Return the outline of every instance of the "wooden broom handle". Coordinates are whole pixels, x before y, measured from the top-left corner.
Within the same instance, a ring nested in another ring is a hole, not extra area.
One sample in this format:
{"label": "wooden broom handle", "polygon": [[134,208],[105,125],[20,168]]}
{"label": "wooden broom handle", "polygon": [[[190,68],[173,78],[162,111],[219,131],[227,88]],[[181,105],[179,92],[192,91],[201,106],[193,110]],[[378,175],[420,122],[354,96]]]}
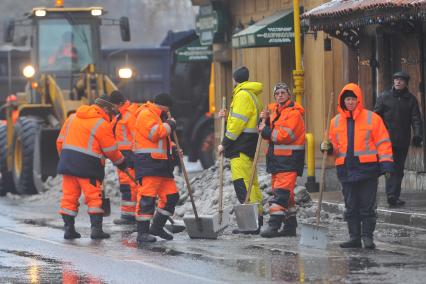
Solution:
{"label": "wooden broom handle", "polygon": [[[319,194],[318,205],[316,213],[316,222],[318,226],[320,223],[320,215],[322,203],[324,187],[325,187],[325,171],[327,156],[328,155],[327,151],[324,151],[322,159],[321,167],[320,184],[320,189]],[[330,125],[334,102],[334,92],[331,92],[327,117],[326,126],[324,133],[323,141],[328,141]]]}
{"label": "wooden broom handle", "polygon": [[[219,224],[223,223],[222,222],[223,204],[223,192],[224,166],[224,155],[223,150],[220,154],[219,159]],[[225,117],[222,117],[221,120],[220,138],[220,142],[221,144],[224,138],[225,126]],[[226,98],[224,95],[222,98],[222,109],[223,111],[226,107]]]}

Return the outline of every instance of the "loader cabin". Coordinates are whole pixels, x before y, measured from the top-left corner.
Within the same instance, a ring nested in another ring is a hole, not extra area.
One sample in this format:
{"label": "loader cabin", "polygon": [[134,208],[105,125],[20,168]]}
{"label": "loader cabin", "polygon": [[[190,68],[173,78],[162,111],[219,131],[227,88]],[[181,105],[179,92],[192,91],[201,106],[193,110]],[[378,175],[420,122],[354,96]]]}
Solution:
{"label": "loader cabin", "polygon": [[[101,7],[88,7],[84,8],[80,7],[65,7],[57,6],[53,8],[44,8],[46,7],[33,8],[31,12],[26,15],[26,20],[17,20],[15,24],[19,25],[29,20],[32,31],[31,34],[31,64],[27,65],[23,70],[24,77],[30,78],[41,73],[53,74],[59,86],[64,89],[70,89],[75,78],[77,78],[84,68],[93,63],[97,70],[101,65],[101,48],[100,27],[104,21],[109,25],[119,25],[122,41],[130,41],[130,36],[129,21],[127,17],[122,17],[118,20],[108,19],[100,19],[107,12]],[[14,33],[15,21],[13,20],[8,23],[5,32],[4,42],[12,42]]]}
{"label": "loader cabin", "polygon": [[84,67],[90,64],[100,67],[100,29],[101,21],[100,16],[105,12],[99,7],[93,7],[89,8],[34,8],[31,13],[30,17],[32,21],[32,50],[31,55],[32,61],[32,65],[37,72],[44,73],[54,74],[60,87],[65,89],[69,89],[72,83],[68,80],[76,78]]}

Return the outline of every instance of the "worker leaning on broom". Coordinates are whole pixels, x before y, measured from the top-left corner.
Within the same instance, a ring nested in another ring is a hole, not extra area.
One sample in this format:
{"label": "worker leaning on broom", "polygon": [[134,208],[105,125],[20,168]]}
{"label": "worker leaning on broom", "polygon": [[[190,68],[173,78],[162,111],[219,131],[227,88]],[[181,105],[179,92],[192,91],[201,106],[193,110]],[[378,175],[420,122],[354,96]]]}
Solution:
{"label": "worker leaning on broom", "polygon": [[[263,138],[269,141],[269,145],[266,158],[267,168],[267,172],[272,174],[272,184],[273,198],[270,202],[268,227],[261,234],[262,237],[269,238],[283,236],[296,236],[297,219],[296,218],[296,206],[294,196],[294,189],[297,177],[302,175],[304,167],[305,145],[305,127],[303,117],[304,111],[303,107],[291,100],[291,94],[288,85],[284,83],[277,83],[274,88],[274,94],[275,102],[269,106],[271,114],[267,111],[262,111],[260,117],[266,121],[259,124],[259,129]],[[283,223],[284,225],[283,229],[279,231]]]}
{"label": "worker leaning on broom", "polygon": [[341,183],[345,204],[345,210],[344,217],[347,222],[350,240],[339,244],[343,248],[360,248],[362,239],[365,249],[374,249],[373,235],[375,229],[377,216],[376,209],[376,197],[379,175],[384,174],[388,177],[393,170],[393,158],[392,147],[388,132],[383,121],[379,115],[364,108],[363,103],[362,91],[358,85],[350,83],[343,88],[338,98],[338,114],[330,121],[329,141],[321,142],[321,151],[325,152],[336,157],[335,163],[338,178]]}
{"label": "worker leaning on broom", "polygon": [[[230,159],[232,179],[235,191],[238,199],[241,204],[245,202],[254,157],[258,138],[257,125],[262,108],[262,104],[260,98],[263,88],[262,84],[258,82],[249,82],[249,70],[244,66],[237,69],[233,74],[233,96],[227,121],[224,139],[218,147],[219,154],[224,151],[224,156]],[[260,190],[256,172],[250,197],[250,203],[259,203],[259,226],[257,230],[243,232],[247,234],[259,234],[260,228],[263,224],[262,194]],[[225,117],[225,110],[219,111],[219,117]],[[243,233],[241,230],[235,229],[233,234]]]}

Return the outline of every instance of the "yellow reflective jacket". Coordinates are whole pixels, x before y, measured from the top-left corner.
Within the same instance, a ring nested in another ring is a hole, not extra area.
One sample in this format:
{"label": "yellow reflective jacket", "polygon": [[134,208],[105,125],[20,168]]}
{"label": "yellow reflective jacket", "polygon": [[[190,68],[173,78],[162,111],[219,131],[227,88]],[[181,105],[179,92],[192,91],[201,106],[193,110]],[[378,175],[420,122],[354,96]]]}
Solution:
{"label": "yellow reflective jacket", "polygon": [[227,121],[225,136],[222,144],[225,148],[225,156],[229,158],[236,157],[241,152],[253,158],[255,152],[257,140],[257,125],[262,108],[261,95],[263,88],[262,83],[246,81],[237,85],[234,89],[233,96]]}

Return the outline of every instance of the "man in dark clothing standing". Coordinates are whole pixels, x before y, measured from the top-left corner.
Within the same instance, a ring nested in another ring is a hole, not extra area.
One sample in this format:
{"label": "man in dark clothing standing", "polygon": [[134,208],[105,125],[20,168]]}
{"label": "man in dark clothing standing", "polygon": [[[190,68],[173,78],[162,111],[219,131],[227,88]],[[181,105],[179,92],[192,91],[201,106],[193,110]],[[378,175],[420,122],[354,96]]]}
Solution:
{"label": "man in dark clothing standing", "polygon": [[[423,136],[423,126],[418,102],[415,96],[410,93],[408,89],[408,83],[410,78],[408,74],[404,72],[398,72],[393,75],[393,86],[391,90],[384,91],[377,99],[374,111],[381,116],[389,132],[393,150],[394,166],[394,171],[386,181],[386,190],[389,206],[402,206],[405,202],[400,199],[401,184],[404,174],[404,166],[410,143],[410,138],[414,147],[421,147]],[[411,127],[414,133],[411,140]]]}

